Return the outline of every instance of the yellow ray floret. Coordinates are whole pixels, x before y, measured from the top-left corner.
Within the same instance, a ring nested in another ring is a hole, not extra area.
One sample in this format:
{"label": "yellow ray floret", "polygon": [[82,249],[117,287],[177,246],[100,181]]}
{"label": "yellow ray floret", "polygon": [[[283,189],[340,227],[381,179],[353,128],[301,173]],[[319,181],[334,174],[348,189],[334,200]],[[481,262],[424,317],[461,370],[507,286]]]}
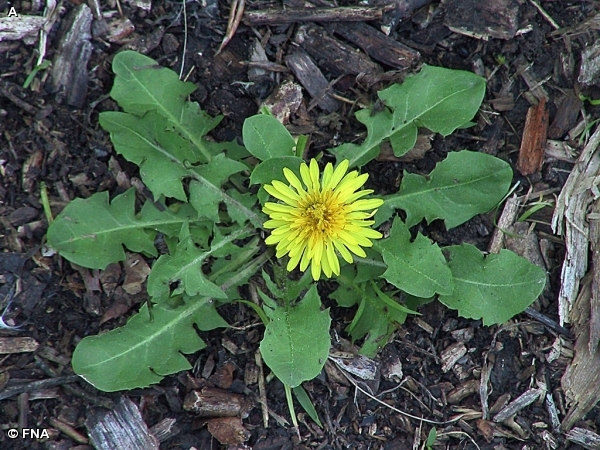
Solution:
{"label": "yellow ray floret", "polygon": [[361,257],[367,256],[362,247],[372,247],[372,239],[378,239],[382,237],[381,233],[370,228],[375,222],[371,219],[384,200],[376,198],[362,199],[365,195],[372,194],[372,190],[359,190],[367,180],[368,175],[352,171],[348,173],[349,161],[344,159],[334,170],[332,164],[328,162],[321,176],[316,160],[311,159],[310,164],[301,164],[300,169],[301,181],[289,168],[284,168],[284,175],[289,185],[276,180],[264,186],[267,192],[282,203],[266,202],[262,210],[270,217],[263,225],[272,231],[265,243],[276,246],[276,256],[280,258],[289,254],[288,272],[299,265],[302,272],[310,266],[313,279],[318,280],[322,271],[328,277],[340,274],[338,254],[349,263],[353,262],[352,253]]}

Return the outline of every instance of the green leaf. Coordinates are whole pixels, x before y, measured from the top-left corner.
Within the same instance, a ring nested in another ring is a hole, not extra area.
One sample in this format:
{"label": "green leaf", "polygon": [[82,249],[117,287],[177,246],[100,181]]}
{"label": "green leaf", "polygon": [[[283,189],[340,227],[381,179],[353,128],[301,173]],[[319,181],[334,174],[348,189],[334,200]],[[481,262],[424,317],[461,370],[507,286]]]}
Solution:
{"label": "green leaf", "polygon": [[357,284],[371,280],[378,280],[387,268],[387,265],[383,262],[381,254],[377,252],[378,248],[364,248],[366,255],[367,253],[367,258],[356,258],[357,273],[353,283],[357,283]]}
{"label": "green leaf", "polygon": [[100,114],[100,123],[110,134],[115,150],[129,161],[139,165],[141,178],[156,197],[165,196],[187,201],[183,184],[186,179],[190,179],[191,201],[204,216],[216,220],[219,203],[224,202],[238,218],[244,217],[259,228],[263,221],[259,215],[225,193],[220,187],[233,174],[246,170],[246,166],[225,156],[224,150],[238,157],[247,154],[235,143],[213,143],[204,139],[204,135],[218,124],[220,119],[212,119],[194,103],[186,101],[186,96],[194,89],[194,84],[181,82],[173,71],[161,68],[151,59],[133,52],[122,52],[117,55],[113,63],[116,76],[115,83],[111,94],[127,113],[107,111]]}
{"label": "green leaf", "polygon": [[512,171],[508,163],[490,155],[466,150],[458,152],[451,152],[446,159],[438,164],[428,177],[405,173],[398,193],[384,197],[384,203],[378,210],[375,216],[376,226],[387,220],[393,215],[396,208],[403,209],[407,214],[406,223],[409,228],[418,223],[424,218],[430,223],[436,219],[444,220],[446,228],[450,229],[462,224],[478,214],[487,212],[499,203],[508,191],[512,178]]}
{"label": "green leaf", "polygon": [[195,90],[196,86],[192,83],[180,81],[176,73],[170,69],[160,67],[153,59],[132,51],[125,51],[117,54],[113,61],[113,70],[116,76],[110,95],[126,112],[142,117],[149,111],[155,111],[167,121],[159,128],[168,128],[178,133],[184,138],[194,144],[206,162],[210,161],[211,157],[210,151],[205,145],[202,137],[221,122],[221,117],[213,118],[199,108],[198,104],[186,101],[188,95]]}
{"label": "green leaf", "polygon": [[407,227],[399,218],[395,217],[389,237],[375,244],[380,251],[388,267],[382,276],[389,282],[400,289],[410,294],[420,297],[432,297],[435,293],[448,294],[452,293],[453,287],[452,274],[447,266],[443,255],[437,244],[433,243],[419,232],[414,242],[410,241],[410,233]]}
{"label": "green leaf", "polygon": [[260,114],[247,118],[244,122],[242,132],[244,144],[249,152],[261,161],[265,161],[271,158],[286,156],[293,156],[295,143],[294,139],[282,123],[274,117],[269,115]]}
{"label": "green leaf", "polygon": [[248,169],[244,164],[227,158],[223,153],[213,158],[208,165],[193,166],[198,160],[189,142],[182,139],[175,133],[170,133],[161,126],[161,119],[155,113],[149,113],[141,119],[129,114],[114,112],[101,113],[100,123],[110,133],[116,151],[139,166],[142,179],[156,197],[163,195],[185,201],[187,200],[183,187],[183,180],[191,177],[190,190],[191,202],[200,214],[215,220],[219,202],[223,202],[230,208],[236,209],[240,216],[244,216],[257,226],[262,225],[262,220],[254,211],[250,210],[221,190],[221,185],[233,174]]}
{"label": "green leaf", "polygon": [[256,203],[256,196],[251,193],[241,193],[233,188],[227,190],[226,193],[228,197],[229,202],[229,198],[238,203],[235,205],[241,205],[241,207],[229,207],[227,211],[232,220],[236,222],[241,225],[245,223],[248,218],[244,211],[253,211],[252,209]]}
{"label": "green leaf", "polygon": [[318,415],[310,398],[302,386],[296,387],[292,390],[296,397],[298,401],[303,408],[317,425],[322,428],[322,424],[319,419]]}
{"label": "green leaf", "polygon": [[284,156],[282,157],[275,157],[262,162],[255,167],[251,175],[250,180],[251,184],[266,184],[276,180],[289,184],[285,178],[282,170],[287,167],[299,176],[300,166],[303,161],[301,158],[294,156]]}
{"label": "green leaf", "polygon": [[321,302],[314,284],[301,301],[293,306],[289,304],[272,308],[266,305],[264,309],[270,321],[266,328],[264,338],[260,345],[260,350],[265,362],[281,382],[294,388],[300,385],[303,381],[310,380],[318,376],[328,357],[330,344],[329,327],[331,320],[327,310],[320,311]]}
{"label": "green leaf", "polygon": [[341,272],[337,279],[339,286],[330,296],[342,307],[351,307],[358,303],[358,309],[351,324],[345,330],[351,335],[353,342],[366,336],[359,353],[373,358],[386,342],[398,325],[404,323],[407,313],[414,313],[384,293],[373,283],[363,283],[359,284],[355,281],[360,278],[355,265],[346,265],[341,268]]}
{"label": "green leaf", "polygon": [[439,300],[449,308],[458,310],[460,316],[468,318],[478,319],[482,318],[484,325],[500,324],[505,322],[531,305],[541,293],[545,285],[546,277],[544,270],[512,252],[504,249],[498,254],[491,254],[486,257],[475,246],[468,244],[447,247],[443,250],[448,254],[448,265],[453,274],[455,287],[453,293],[440,295]]}
{"label": "green leaf", "polygon": [[353,320],[346,330],[351,335],[353,342],[366,336],[361,348],[360,354],[373,358],[386,343],[399,324],[403,324],[407,316],[407,312],[403,310],[404,307],[382,293],[387,298],[385,303],[373,288],[372,284],[362,286],[362,297],[357,311]]}
{"label": "green leaf", "polygon": [[180,229],[182,224],[190,219],[190,209],[183,207],[176,213],[168,209],[160,211],[150,202],[145,203],[138,218],[135,214],[135,189],[130,190],[114,198],[110,205],[108,192],[97,193],[86,199],[76,199],[69,203],[48,229],[48,244],[65,258],[74,263],[89,268],[104,269],[108,264],[125,260],[124,246],[133,252],[144,252],[151,255],[157,255],[152,236],[146,230],[158,230],[169,235],[173,231],[173,227]]}
{"label": "green leaf", "polygon": [[209,298],[187,298],[183,305],[174,310],[162,305],[155,305],[152,310],[154,318],[151,322],[147,306],[142,306],[139,313],[131,317],[125,326],[97,336],[90,336],[83,339],[76,348],[72,360],[73,370],[84,379],[98,389],[109,392],[145,387],[161,381],[164,376],[184,370],[188,370],[192,367],[183,355],[194,353],[206,346],[195,330],[193,324],[204,331],[228,325],[218,314]]}
{"label": "green leaf", "polygon": [[241,163],[227,158],[223,153],[213,158],[210,163],[194,168],[198,178],[190,182],[190,203],[198,212],[200,216],[208,217],[216,223],[220,222],[218,211],[220,202],[224,202],[229,205],[231,205],[231,209],[240,213],[236,216],[238,219],[245,218],[239,223],[242,224],[248,216],[244,212],[250,210],[245,206],[225,193],[221,188],[231,175],[235,174],[247,169],[245,165]]}
{"label": "green leaf", "polygon": [[183,201],[187,200],[182,185],[182,181],[190,171],[184,166],[183,161],[194,163],[198,161],[190,143],[163,126],[164,119],[156,113],[151,112],[142,118],[129,114],[118,112],[108,111],[100,114],[100,125],[110,133],[115,150],[129,161],[139,166],[141,178],[155,196],[165,195]]}
{"label": "green leaf", "polygon": [[[250,178],[250,184],[270,184],[273,180],[277,180],[287,184],[289,184],[283,173],[283,169],[286,167],[291,170],[299,177],[300,166],[303,161],[301,158],[294,156],[284,156],[272,158],[258,164],[254,169]],[[269,195],[261,185],[258,195],[258,199],[263,205],[269,197]]]}
{"label": "green leaf", "polygon": [[156,261],[148,278],[147,291],[154,301],[161,302],[167,301],[173,288],[173,294],[177,295],[183,292],[190,296],[200,295],[217,298],[227,298],[226,294],[215,284],[207,279],[203,272],[202,267],[206,259],[211,256],[217,257],[232,253],[232,247],[240,248],[233,245],[232,241],[246,237],[250,231],[246,228],[241,228],[224,237],[220,235],[216,229],[211,249],[205,251],[197,247],[191,239],[188,225],[184,224],[181,230],[177,247],[174,255],[163,255]]}
{"label": "green leaf", "polygon": [[351,166],[362,166],[377,156],[382,142],[389,140],[396,156],[402,156],[415,146],[418,127],[423,127],[446,136],[458,128],[467,124],[476,114],[485,94],[485,79],[469,72],[424,65],[419,73],[406,79],[403,84],[396,84],[378,93],[379,98],[384,102],[387,108],[375,115],[371,108],[356,112],[356,118],[367,127],[367,137],[361,145],[348,143],[331,150],[340,159],[348,159]]}

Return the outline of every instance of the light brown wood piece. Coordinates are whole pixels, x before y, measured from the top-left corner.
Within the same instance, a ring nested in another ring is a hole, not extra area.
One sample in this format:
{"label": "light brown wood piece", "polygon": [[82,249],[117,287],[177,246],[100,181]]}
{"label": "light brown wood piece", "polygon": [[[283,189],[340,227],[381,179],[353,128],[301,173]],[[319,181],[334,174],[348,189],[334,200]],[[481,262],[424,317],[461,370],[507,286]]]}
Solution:
{"label": "light brown wood piece", "polygon": [[243,21],[247,26],[273,25],[287,24],[298,22],[337,22],[368,21],[381,19],[386,8],[382,7],[358,7],[312,8],[290,9],[280,10],[270,9],[255,11],[246,11],[244,16]]}
{"label": "light brown wood piece", "polygon": [[543,97],[538,104],[530,107],[527,113],[523,135],[517,163],[517,168],[523,176],[528,176],[540,171],[542,167],[548,126],[549,114],[546,105],[546,101]]}
{"label": "light brown wood piece", "polygon": [[247,416],[248,411],[252,408],[252,401],[245,396],[233,393],[217,388],[205,387],[200,391],[194,390],[189,393],[184,400],[183,409],[187,411],[192,411],[200,417],[220,417]]}
{"label": "light brown wood piece", "polygon": [[39,343],[34,339],[30,337],[2,337],[0,340],[0,354],[9,354],[18,353],[31,352],[35,351],[38,347]]}
{"label": "light brown wood piece", "polygon": [[449,392],[446,397],[448,404],[457,404],[467,397],[478,392],[480,381],[474,379],[465,382]]}
{"label": "light brown wood piece", "polygon": [[513,197],[508,198],[505,203],[502,213],[498,221],[497,227],[494,230],[492,238],[488,247],[488,251],[493,254],[499,253],[504,247],[504,232],[509,226],[513,224],[517,216],[518,210],[520,204],[515,194]]}
{"label": "light brown wood piece", "polygon": [[212,436],[222,444],[232,446],[239,444],[248,440],[251,434],[245,429],[241,420],[239,417],[221,417],[219,418],[211,419],[207,421],[207,427]]}
{"label": "light brown wood piece", "polygon": [[364,23],[346,23],[342,24],[333,24],[329,27],[333,32],[341,36],[359,47],[372,58],[391,67],[398,69],[407,69],[417,62],[420,58],[420,53],[402,44],[374,28]]}

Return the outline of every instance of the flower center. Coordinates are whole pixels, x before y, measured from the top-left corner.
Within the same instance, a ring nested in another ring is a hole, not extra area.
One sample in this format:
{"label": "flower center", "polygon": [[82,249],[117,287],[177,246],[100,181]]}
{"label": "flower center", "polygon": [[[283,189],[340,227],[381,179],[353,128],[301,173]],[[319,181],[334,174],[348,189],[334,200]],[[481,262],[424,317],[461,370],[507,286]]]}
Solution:
{"label": "flower center", "polygon": [[343,228],[343,219],[340,206],[330,198],[326,198],[323,192],[321,194],[311,198],[303,209],[303,217],[306,228],[312,232],[317,232],[323,235],[333,236],[337,230]]}
{"label": "flower center", "polygon": [[324,233],[329,226],[330,212],[328,208],[324,204],[320,203],[315,203],[306,207],[306,212],[309,224],[310,224],[311,228],[319,230]]}

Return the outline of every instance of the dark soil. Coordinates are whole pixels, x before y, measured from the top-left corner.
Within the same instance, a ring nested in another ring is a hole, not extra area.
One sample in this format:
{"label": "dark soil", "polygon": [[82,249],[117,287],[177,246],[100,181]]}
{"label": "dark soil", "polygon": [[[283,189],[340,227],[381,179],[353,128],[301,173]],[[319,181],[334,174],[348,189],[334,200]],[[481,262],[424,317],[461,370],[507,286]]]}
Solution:
{"label": "dark soil", "polygon": [[[161,443],[160,449],[223,448],[193,414],[182,410],[183,399],[196,382],[231,362],[234,368],[231,391],[257,396],[257,383],[246,384],[246,372],[255,368],[254,356],[263,333],[257,317],[246,307],[226,305],[219,311],[234,328],[202,334],[209,348],[188,357],[195,371],[167,377],[158,387],[106,395],[82,381],[39,389],[30,383],[71,374],[70,357],[80,338],[123,325],[131,312],[100,325],[101,316],[113,305],[114,296],[86,289],[85,271],[48,252],[43,243],[47,225],[40,198],[41,186],[46,184],[55,216],[72,198],[87,197],[98,191],[123,192],[115,176],[115,161],[129,178],[139,176],[135,167],[114,153],[107,133],[98,126],[98,112],[117,108],[108,96],[113,80],[110,61],[124,45],[93,38],[86,98],[81,106],[68,106],[64,93],[50,93],[48,72],[41,71],[28,89],[21,88],[37,59],[36,46],[10,40],[0,41],[0,311],[4,326],[18,326],[18,330],[0,329],[0,337],[31,337],[39,344],[38,350],[0,355],[0,395],[19,385],[25,388],[0,402],[0,449],[48,449],[91,448],[57,426],[56,418],[86,438],[85,420],[100,403],[126,395],[138,406],[149,428],[168,418],[176,419],[176,433]],[[433,425],[396,413],[356,390],[347,380],[335,378],[331,370],[305,385],[325,426],[321,430],[305,415],[298,431],[271,418],[266,430],[258,403],[242,421],[249,434],[247,449],[268,450],[299,448],[330,449],[421,449],[431,427],[436,426],[438,437],[434,448],[463,449],[581,448],[566,441],[563,433],[554,429],[544,402],[536,402],[519,412],[512,425],[482,423],[478,381],[486,364],[492,369],[489,407],[496,412],[508,393],[513,400],[538,382],[546,383],[562,417],[568,408],[561,387],[561,378],[571,358],[568,340],[558,358],[548,358],[558,334],[521,314],[504,327],[484,327],[480,321],[466,320],[435,302],[421,308],[422,317],[408,319],[377,358],[383,372],[399,360],[404,374],[395,378],[380,377],[370,386],[381,401],[413,416],[437,422]],[[563,94],[574,90],[598,99],[597,87],[578,86],[577,79],[582,50],[597,40],[598,32],[590,27],[564,34],[558,33],[530,2],[517,2],[522,32],[508,39],[491,38],[486,41],[452,32],[444,26],[445,7],[437,4],[428,5],[403,20],[392,30],[391,37],[421,53],[421,63],[473,71],[489,78],[487,93],[476,125],[447,138],[435,136],[425,157],[409,163],[385,157],[367,164],[371,185],[380,195],[396,191],[404,171],[427,173],[450,152],[465,148],[494,154],[515,166],[532,91],[519,74],[519,64],[531,65],[530,73],[547,92],[551,123]],[[180,73],[185,34],[187,34],[184,74],[199,87],[191,96],[211,115],[224,115],[224,120],[211,134],[215,140],[240,139],[243,119],[256,113],[259,105],[282,81],[295,78],[289,73],[271,72],[247,86],[249,53],[253,40],[270,33],[265,49],[269,60],[283,65],[298,24],[240,28],[223,53],[214,56],[225,32],[229,7],[225,2],[187,2],[187,29],[179,2],[156,1],[149,12],[127,3],[119,6],[135,27],[133,48],[159,34],[147,55]],[[306,92],[303,105],[291,118],[290,129],[311,134],[309,156],[314,156],[339,143],[360,140],[363,129],[352,116],[356,106],[345,102],[337,112],[328,114],[317,106],[309,110],[310,98]],[[486,251],[497,217],[492,212],[447,232],[442,223],[424,224],[419,229],[442,245],[470,242]],[[542,171],[526,178],[515,171],[516,194],[561,187],[573,165],[546,158]],[[547,1],[540,4],[562,29],[575,28],[600,10],[596,1]],[[364,85],[354,76],[344,76],[332,88],[339,96],[369,104],[390,81]],[[557,321],[557,294],[563,245],[555,238],[549,290],[534,306],[548,317]],[[345,329],[353,313],[326,299],[332,315],[332,336],[339,349],[347,345]],[[53,60],[69,14],[79,1],[63,3],[49,35],[46,59]],[[267,384],[268,408],[283,418],[289,417],[282,384],[275,380]],[[440,357],[450,346],[463,342],[468,352],[444,373]],[[9,439],[7,431],[17,427],[49,430],[47,439]],[[0,21],[12,5],[20,15],[41,14],[30,1],[0,2]],[[548,208],[535,215],[537,233],[551,234]],[[594,409],[582,425],[592,431],[600,427],[600,409]],[[253,1],[246,9],[277,8],[281,5]],[[494,100],[509,96],[513,103],[501,108]],[[387,78],[400,79],[418,67],[412,67]],[[332,292],[333,283],[324,283],[322,294]],[[102,1],[104,13],[117,9]],[[136,305],[145,298],[142,294],[129,300]],[[323,68],[324,75],[331,81],[337,78]],[[586,113],[594,117],[594,107],[586,106]],[[568,140],[568,129],[557,139]],[[471,388],[463,398],[455,393]]]}

